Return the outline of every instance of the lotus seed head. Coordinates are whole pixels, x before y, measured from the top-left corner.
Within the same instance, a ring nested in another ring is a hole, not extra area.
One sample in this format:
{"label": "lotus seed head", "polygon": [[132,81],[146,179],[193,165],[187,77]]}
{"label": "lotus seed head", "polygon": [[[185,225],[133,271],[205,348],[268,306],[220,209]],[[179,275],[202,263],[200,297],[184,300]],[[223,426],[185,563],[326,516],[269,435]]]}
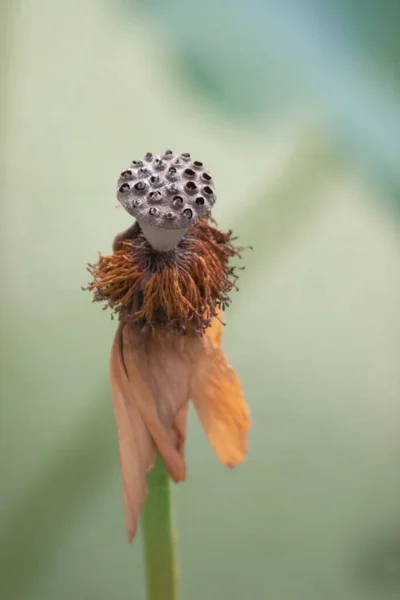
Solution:
{"label": "lotus seed head", "polygon": [[158,155],[148,151],[142,160],[133,160],[128,169],[122,171],[117,184],[117,198],[128,213],[136,218],[141,226],[144,223],[156,228],[174,230],[185,230],[195,224],[204,216],[210,213],[216,199],[213,181],[209,172],[201,161],[192,160],[189,153],[174,154],[171,150],[167,150],[163,153]]}

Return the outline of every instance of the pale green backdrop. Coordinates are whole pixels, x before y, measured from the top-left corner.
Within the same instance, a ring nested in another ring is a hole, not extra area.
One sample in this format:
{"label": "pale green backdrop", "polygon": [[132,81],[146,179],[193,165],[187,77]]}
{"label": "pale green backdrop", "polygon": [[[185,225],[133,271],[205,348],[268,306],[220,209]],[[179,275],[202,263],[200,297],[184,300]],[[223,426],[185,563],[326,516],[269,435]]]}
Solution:
{"label": "pale green backdrop", "polygon": [[188,448],[188,482],[174,488],[174,508],[179,537],[183,600],[241,600],[245,598],[276,600],[391,600],[400,597],[400,543],[399,214],[399,51],[392,23],[400,14],[389,1],[357,18],[360,2],[320,4],[291,2],[284,13],[275,2],[164,2],[20,0],[1,4],[2,61],[1,84],[1,428],[0,597],[5,600],[144,599],[144,580],[140,536],[132,547],[126,543],[115,425],[108,384],[108,357],[115,324],[80,288],[90,279],[84,267],[99,251],[108,252],[114,235],[131,223],[123,209],[114,209],[117,173],[147,151],[189,151],[209,166],[216,181],[218,197],[215,214],[222,229],[234,228],[243,243],[255,246],[244,258],[246,267],[227,317],[225,348],[244,381],[253,420],[248,460],[237,470],[225,470],[213,454],[192,412]]}

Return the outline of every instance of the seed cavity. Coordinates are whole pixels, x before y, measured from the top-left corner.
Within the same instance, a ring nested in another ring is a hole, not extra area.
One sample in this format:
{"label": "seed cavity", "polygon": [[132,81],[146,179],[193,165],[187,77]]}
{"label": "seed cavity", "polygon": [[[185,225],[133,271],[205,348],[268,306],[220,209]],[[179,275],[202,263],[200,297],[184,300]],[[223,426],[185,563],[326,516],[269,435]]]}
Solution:
{"label": "seed cavity", "polygon": [[180,196],[175,196],[172,201],[173,206],[178,207],[182,205],[183,203],[183,198]]}
{"label": "seed cavity", "polygon": [[158,176],[154,176],[150,177],[150,182],[151,182],[153,186],[158,187],[162,184],[162,181],[160,177]]}
{"label": "seed cavity", "polygon": [[197,205],[202,206],[200,205],[204,205],[205,201],[203,197],[199,196],[201,197],[197,197],[195,201]]}
{"label": "seed cavity", "polygon": [[125,183],[119,187],[119,192],[124,193],[128,192],[130,189],[130,188],[129,184]]}
{"label": "seed cavity", "polygon": [[195,171],[191,170],[193,169],[188,168],[186,170],[185,168],[184,174],[189,177],[194,177],[196,175]]}
{"label": "seed cavity", "polygon": [[165,166],[164,162],[160,159],[157,159],[154,161],[155,167],[158,170],[162,170]]}
{"label": "seed cavity", "polygon": [[211,181],[212,177],[207,173],[203,173],[202,176],[203,180],[207,181]]}
{"label": "seed cavity", "polygon": [[166,174],[168,179],[173,180],[179,179],[178,178],[178,176],[177,171],[175,167],[170,167],[168,170],[167,174]]}
{"label": "seed cavity", "polygon": [[192,193],[196,190],[197,190],[197,186],[196,185],[193,181],[190,181],[186,183],[186,186],[185,186],[188,191]]}
{"label": "seed cavity", "polygon": [[126,170],[121,173],[121,177],[124,178],[128,178],[132,176],[132,171],[130,170]]}
{"label": "seed cavity", "polygon": [[142,181],[140,181],[136,183],[134,187],[137,191],[143,191],[146,187],[146,183]]}
{"label": "seed cavity", "polygon": [[152,207],[151,209],[150,207],[149,214],[153,216],[158,216],[160,214],[158,209],[156,207]]}
{"label": "seed cavity", "polygon": [[157,191],[156,191],[149,193],[149,200],[152,202],[161,202],[162,200],[162,196],[161,192]]}
{"label": "seed cavity", "polygon": [[203,189],[203,192],[208,195],[212,195],[213,193],[213,191],[211,187],[207,186],[206,185]]}
{"label": "seed cavity", "polygon": [[188,219],[191,219],[193,217],[193,213],[191,209],[186,209],[183,211],[183,215]]}

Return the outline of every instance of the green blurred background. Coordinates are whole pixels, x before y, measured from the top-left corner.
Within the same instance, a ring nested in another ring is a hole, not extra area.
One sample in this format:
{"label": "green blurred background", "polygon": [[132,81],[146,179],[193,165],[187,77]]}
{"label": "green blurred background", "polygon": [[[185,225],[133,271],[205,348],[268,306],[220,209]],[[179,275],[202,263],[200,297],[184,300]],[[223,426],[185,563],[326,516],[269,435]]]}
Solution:
{"label": "green blurred background", "polygon": [[233,228],[243,243],[253,245],[227,318],[225,348],[244,382],[253,418],[249,458],[238,470],[224,470],[212,452],[192,411],[190,419],[187,483],[173,488],[175,518],[179,531],[182,599],[359,600],[400,598],[400,594],[399,239],[400,141],[400,6],[398,1],[306,1],[171,0],[56,2],[49,0],[4,1],[0,4],[1,82],[1,393],[0,416],[1,495],[1,599],[14,600],[145,598],[141,538],[130,547],[126,542],[115,424],[108,382],[108,359],[115,323],[79,289],[89,281],[84,265],[110,249],[113,236],[131,223],[123,209],[114,210],[117,173],[147,151],[188,151],[208,164],[218,185],[215,215],[223,229]]}

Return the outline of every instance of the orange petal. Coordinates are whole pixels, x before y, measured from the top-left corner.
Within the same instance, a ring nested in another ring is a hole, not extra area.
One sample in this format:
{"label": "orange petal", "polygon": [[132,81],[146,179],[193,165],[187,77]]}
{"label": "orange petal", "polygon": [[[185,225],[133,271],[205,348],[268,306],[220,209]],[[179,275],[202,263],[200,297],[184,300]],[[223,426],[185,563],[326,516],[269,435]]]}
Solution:
{"label": "orange petal", "polygon": [[234,466],[242,462],[247,452],[247,436],[250,426],[250,416],[239,377],[229,364],[224,354],[217,344],[221,343],[223,326],[215,319],[203,341],[203,352],[192,382],[191,396],[197,412],[202,423],[211,445],[222,462],[228,466]]}
{"label": "orange petal", "polygon": [[115,337],[111,353],[111,361],[110,370],[112,394],[118,430],[119,445],[121,468],[123,481],[127,532],[129,541],[133,540],[137,527],[138,520],[143,503],[147,495],[147,486],[145,473],[154,466],[156,458],[155,448],[150,436],[131,397],[128,380],[123,365],[121,353],[121,332],[119,328]]}
{"label": "orange petal", "polygon": [[222,342],[222,338],[224,329],[223,320],[223,314],[222,310],[218,309],[216,317],[212,319],[210,327],[206,331],[206,336],[210,339],[213,344],[217,346],[221,346]]}

